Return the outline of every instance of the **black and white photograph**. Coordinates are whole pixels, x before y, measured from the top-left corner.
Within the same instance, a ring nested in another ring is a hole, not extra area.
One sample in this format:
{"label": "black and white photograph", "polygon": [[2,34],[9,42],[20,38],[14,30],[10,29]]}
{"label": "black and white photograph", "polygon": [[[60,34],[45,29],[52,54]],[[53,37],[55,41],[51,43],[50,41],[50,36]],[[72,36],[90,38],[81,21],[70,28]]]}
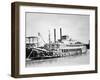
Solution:
{"label": "black and white photograph", "polygon": [[97,7],[91,6],[85,6],[56,4],[33,3],[22,2],[16,2],[12,4],[12,76],[17,77],[29,77],[48,76],[61,75],[78,74],[93,73],[97,73]]}
{"label": "black and white photograph", "polygon": [[26,12],[25,14],[26,28],[25,34],[26,52],[26,59],[25,66],[28,67],[43,67],[47,66],[48,67],[53,66],[51,67],[59,66],[63,66],[84,65],[88,65],[90,62],[90,26],[90,17],[89,15],[75,14],[63,14],[57,13],[59,14],[47,13],[42,13]]}

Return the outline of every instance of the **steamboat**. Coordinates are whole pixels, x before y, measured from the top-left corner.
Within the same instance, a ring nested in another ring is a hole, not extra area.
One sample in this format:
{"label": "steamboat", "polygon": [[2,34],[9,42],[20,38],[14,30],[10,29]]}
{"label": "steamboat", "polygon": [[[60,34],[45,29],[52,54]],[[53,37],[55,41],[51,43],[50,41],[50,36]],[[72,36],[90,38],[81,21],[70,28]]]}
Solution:
{"label": "steamboat", "polygon": [[[26,37],[26,38],[28,41],[28,43],[26,43],[26,59],[29,60],[29,59],[33,60],[46,59],[53,58],[64,57],[68,56],[81,55],[86,53],[87,52],[87,48],[86,44],[84,44],[78,41],[72,39],[67,35],[62,35],[62,30],[60,27],[60,39],[56,40],[56,29],[54,29],[54,39],[53,43],[50,39],[50,30],[49,32],[49,36],[48,34],[49,38],[49,42],[47,43],[46,43],[40,33],[38,33],[38,37],[36,36]],[[44,44],[43,46],[39,46],[39,38],[41,38],[43,40]]]}

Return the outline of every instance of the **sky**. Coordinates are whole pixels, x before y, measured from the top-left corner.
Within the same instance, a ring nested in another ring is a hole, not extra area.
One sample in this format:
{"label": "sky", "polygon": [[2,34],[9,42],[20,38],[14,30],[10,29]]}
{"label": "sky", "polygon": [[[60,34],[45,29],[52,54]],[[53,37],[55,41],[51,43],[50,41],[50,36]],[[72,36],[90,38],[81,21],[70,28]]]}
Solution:
{"label": "sky", "polygon": [[60,28],[62,28],[62,35],[69,35],[71,39],[72,38],[74,40],[76,40],[84,43],[88,43],[90,34],[90,32],[89,25],[90,27],[89,21],[89,17],[90,19],[89,15],[84,15],[68,14],[59,14],[43,13],[33,13],[27,12],[25,15],[26,22],[25,27],[26,25],[26,37],[31,36],[38,36],[38,33],[40,33],[45,42],[48,42],[49,40],[48,36],[49,34],[49,29],[50,31],[50,35],[51,41],[54,41],[54,27],[56,30],[56,34],[57,38],[55,39],[60,39]]}

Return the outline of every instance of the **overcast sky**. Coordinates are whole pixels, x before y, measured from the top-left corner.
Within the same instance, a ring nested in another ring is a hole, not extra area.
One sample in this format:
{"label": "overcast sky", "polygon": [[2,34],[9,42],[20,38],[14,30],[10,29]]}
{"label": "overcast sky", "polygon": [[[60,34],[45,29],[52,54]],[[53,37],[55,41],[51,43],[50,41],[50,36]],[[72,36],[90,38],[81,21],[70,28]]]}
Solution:
{"label": "overcast sky", "polygon": [[26,13],[26,36],[37,36],[38,34],[38,32],[42,35],[44,40],[47,42],[48,42],[48,36],[49,32],[48,32],[50,29],[51,39],[53,42],[54,40],[54,27],[56,30],[57,35],[56,33],[57,38],[55,39],[59,39],[60,37],[60,28],[62,28],[62,34],[65,35],[69,35],[72,39],[80,41],[84,43],[88,43],[89,39],[89,34],[90,36],[89,32],[90,34],[89,28],[90,24],[89,26],[89,16],[87,15],[73,15],[69,14],[71,15],[67,14],[66,15],[64,14],[54,14],[38,13]]}

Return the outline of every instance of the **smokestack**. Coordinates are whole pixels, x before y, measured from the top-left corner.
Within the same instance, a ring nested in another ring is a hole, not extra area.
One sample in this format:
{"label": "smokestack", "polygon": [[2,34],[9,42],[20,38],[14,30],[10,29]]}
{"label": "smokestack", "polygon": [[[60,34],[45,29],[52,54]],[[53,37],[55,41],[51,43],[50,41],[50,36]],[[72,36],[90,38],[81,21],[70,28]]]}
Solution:
{"label": "smokestack", "polygon": [[60,40],[62,40],[62,29],[60,27]]}
{"label": "smokestack", "polygon": [[56,42],[56,29],[54,29],[54,42]]}

